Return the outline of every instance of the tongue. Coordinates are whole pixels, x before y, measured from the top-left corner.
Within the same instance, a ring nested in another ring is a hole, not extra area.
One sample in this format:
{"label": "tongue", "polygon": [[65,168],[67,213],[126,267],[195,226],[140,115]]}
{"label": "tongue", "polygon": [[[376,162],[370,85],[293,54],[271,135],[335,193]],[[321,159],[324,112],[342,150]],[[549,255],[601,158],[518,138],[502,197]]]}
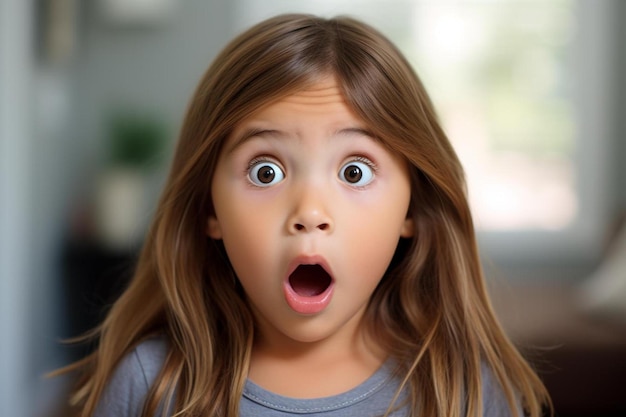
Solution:
{"label": "tongue", "polygon": [[318,295],[325,291],[330,284],[331,280],[329,276],[323,268],[318,265],[301,265],[291,274],[289,281],[292,288],[299,296],[310,297]]}

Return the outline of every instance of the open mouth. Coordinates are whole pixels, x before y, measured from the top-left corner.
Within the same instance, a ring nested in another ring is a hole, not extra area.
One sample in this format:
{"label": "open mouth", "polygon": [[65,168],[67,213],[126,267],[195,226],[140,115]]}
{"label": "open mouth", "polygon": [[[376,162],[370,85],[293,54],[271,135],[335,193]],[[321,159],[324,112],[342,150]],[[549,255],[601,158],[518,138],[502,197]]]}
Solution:
{"label": "open mouth", "polygon": [[332,280],[329,274],[320,265],[314,264],[316,265],[299,265],[289,277],[289,284],[296,294],[302,297],[313,297],[321,294],[325,292],[331,284]]}

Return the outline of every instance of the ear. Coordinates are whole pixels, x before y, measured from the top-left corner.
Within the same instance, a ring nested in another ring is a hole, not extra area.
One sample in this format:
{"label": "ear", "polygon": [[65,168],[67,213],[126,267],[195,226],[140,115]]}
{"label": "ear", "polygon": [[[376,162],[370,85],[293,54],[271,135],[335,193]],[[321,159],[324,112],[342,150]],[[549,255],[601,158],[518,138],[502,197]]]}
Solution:
{"label": "ear", "polygon": [[218,220],[215,215],[210,215],[207,222],[206,234],[211,238],[217,240],[222,239],[222,234],[221,227]]}
{"label": "ear", "polygon": [[414,236],[414,222],[412,218],[407,217],[404,221],[404,222],[401,229],[400,236],[403,238],[410,238]]}

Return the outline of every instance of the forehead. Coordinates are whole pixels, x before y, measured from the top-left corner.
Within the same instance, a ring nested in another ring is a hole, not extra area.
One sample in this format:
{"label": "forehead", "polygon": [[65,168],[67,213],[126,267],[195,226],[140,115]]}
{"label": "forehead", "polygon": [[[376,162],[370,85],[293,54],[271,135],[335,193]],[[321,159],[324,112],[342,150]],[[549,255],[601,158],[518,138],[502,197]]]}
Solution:
{"label": "forehead", "polygon": [[289,94],[267,103],[239,122],[229,136],[230,147],[235,147],[239,144],[246,141],[249,136],[254,136],[259,132],[265,132],[269,131],[280,134],[289,133],[297,133],[303,129],[332,131],[350,128],[360,128],[365,129],[365,124],[353,111],[348,104],[338,82],[331,75],[316,80]]}
{"label": "forehead", "polygon": [[280,113],[296,115],[307,114],[324,114],[342,116],[349,116],[353,118],[357,118],[348,104],[346,100],[341,87],[335,76],[331,75],[317,77],[317,78],[306,83],[288,94],[269,101],[239,123],[240,125],[244,123],[256,120],[261,120],[268,116],[276,116],[280,118]]}
{"label": "forehead", "polygon": [[296,106],[308,106],[313,110],[317,108],[321,109],[325,106],[331,105],[340,105],[347,106],[344,96],[335,78],[329,76],[308,85],[303,88],[292,93],[265,107],[266,108],[274,104],[284,104]]}

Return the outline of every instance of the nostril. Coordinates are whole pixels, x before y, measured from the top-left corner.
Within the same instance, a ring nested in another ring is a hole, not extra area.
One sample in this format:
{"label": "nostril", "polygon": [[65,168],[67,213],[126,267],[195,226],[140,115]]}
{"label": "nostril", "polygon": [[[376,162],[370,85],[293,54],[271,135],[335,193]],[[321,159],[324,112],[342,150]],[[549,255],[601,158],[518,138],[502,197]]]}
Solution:
{"label": "nostril", "polygon": [[[295,231],[306,231],[307,229],[305,225],[298,223],[294,223],[293,227]],[[330,229],[330,227],[329,223],[320,223],[316,228],[322,231],[325,231]]]}

